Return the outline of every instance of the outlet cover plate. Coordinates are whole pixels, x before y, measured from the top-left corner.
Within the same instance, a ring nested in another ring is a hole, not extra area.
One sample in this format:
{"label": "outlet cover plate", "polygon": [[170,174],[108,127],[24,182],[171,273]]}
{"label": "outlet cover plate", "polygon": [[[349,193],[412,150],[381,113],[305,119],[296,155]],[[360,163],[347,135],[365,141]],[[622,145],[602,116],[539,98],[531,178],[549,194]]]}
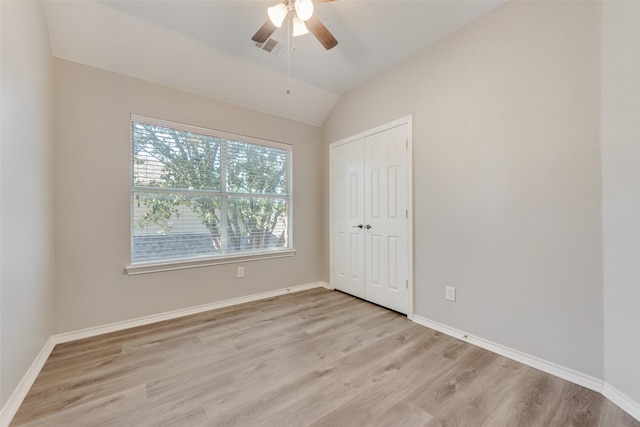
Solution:
{"label": "outlet cover plate", "polygon": [[455,302],[456,300],[456,288],[452,286],[446,286],[445,289],[445,299],[449,301]]}

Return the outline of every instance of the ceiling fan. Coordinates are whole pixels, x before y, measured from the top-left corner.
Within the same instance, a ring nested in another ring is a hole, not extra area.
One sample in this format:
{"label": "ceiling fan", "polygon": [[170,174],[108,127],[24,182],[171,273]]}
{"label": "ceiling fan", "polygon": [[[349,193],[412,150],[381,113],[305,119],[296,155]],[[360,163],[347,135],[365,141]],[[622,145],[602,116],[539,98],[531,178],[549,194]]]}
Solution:
{"label": "ceiling fan", "polygon": [[[339,43],[335,38],[318,18],[313,13],[313,1],[311,0],[284,0],[275,6],[268,8],[268,14],[269,18],[253,36],[252,40],[259,43],[265,43],[275,30],[280,27],[286,18],[291,14],[293,28],[292,35],[295,36],[306,34],[310,31],[327,50],[331,49]],[[330,2],[335,0],[313,0],[319,2]]]}

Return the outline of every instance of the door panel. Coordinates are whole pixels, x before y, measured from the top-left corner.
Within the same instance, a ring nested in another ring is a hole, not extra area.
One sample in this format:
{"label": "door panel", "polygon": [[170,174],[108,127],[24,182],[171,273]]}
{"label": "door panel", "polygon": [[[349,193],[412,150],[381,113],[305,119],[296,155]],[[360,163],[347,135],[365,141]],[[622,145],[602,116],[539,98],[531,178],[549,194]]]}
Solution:
{"label": "door panel", "polygon": [[332,217],[331,226],[332,238],[331,283],[335,288],[359,297],[364,297],[364,230],[357,225],[363,225],[364,215],[364,160],[362,155],[363,145],[363,139],[337,147],[332,150],[331,169],[332,186],[331,190],[332,204]]}
{"label": "door panel", "polygon": [[408,295],[407,282],[408,278],[407,221],[406,209],[407,203],[407,164],[408,156],[406,147],[407,129],[406,124],[367,137],[364,141],[365,169],[365,193],[368,199],[368,207],[365,211],[365,266],[375,266],[376,272],[375,276],[371,267],[365,268],[365,298],[373,302],[403,313],[408,313]]}

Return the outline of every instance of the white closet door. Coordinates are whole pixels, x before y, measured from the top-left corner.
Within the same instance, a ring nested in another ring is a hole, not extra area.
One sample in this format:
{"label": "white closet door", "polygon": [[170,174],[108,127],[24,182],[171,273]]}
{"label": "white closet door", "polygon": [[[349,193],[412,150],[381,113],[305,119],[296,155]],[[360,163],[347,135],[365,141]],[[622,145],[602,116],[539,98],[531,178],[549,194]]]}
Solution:
{"label": "white closet door", "polygon": [[361,298],[365,298],[364,291],[365,270],[364,255],[364,166],[363,145],[364,141],[360,139],[347,144],[341,145],[332,149],[331,160],[331,196],[332,200],[331,241],[331,283],[337,289]]}
{"label": "white closet door", "polygon": [[408,172],[407,125],[402,125],[364,138],[365,210],[364,228],[365,299],[403,313],[408,313],[408,271],[409,261],[407,227],[408,216],[407,205]]}
{"label": "white closet door", "polygon": [[331,283],[334,288],[400,312],[411,315],[411,302],[412,236],[410,219],[411,193],[411,159],[409,138],[410,120],[379,128],[331,145],[330,165],[331,193]]}

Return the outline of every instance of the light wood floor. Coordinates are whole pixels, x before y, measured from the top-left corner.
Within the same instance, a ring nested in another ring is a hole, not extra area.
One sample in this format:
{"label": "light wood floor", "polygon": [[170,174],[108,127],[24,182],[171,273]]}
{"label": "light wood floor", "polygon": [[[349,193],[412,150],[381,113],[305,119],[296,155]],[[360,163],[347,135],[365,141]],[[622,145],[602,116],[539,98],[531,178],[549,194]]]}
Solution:
{"label": "light wood floor", "polygon": [[403,316],[338,292],[315,289],[59,345],[55,348],[10,426],[332,426],[640,426],[636,421],[599,394],[415,324]]}

